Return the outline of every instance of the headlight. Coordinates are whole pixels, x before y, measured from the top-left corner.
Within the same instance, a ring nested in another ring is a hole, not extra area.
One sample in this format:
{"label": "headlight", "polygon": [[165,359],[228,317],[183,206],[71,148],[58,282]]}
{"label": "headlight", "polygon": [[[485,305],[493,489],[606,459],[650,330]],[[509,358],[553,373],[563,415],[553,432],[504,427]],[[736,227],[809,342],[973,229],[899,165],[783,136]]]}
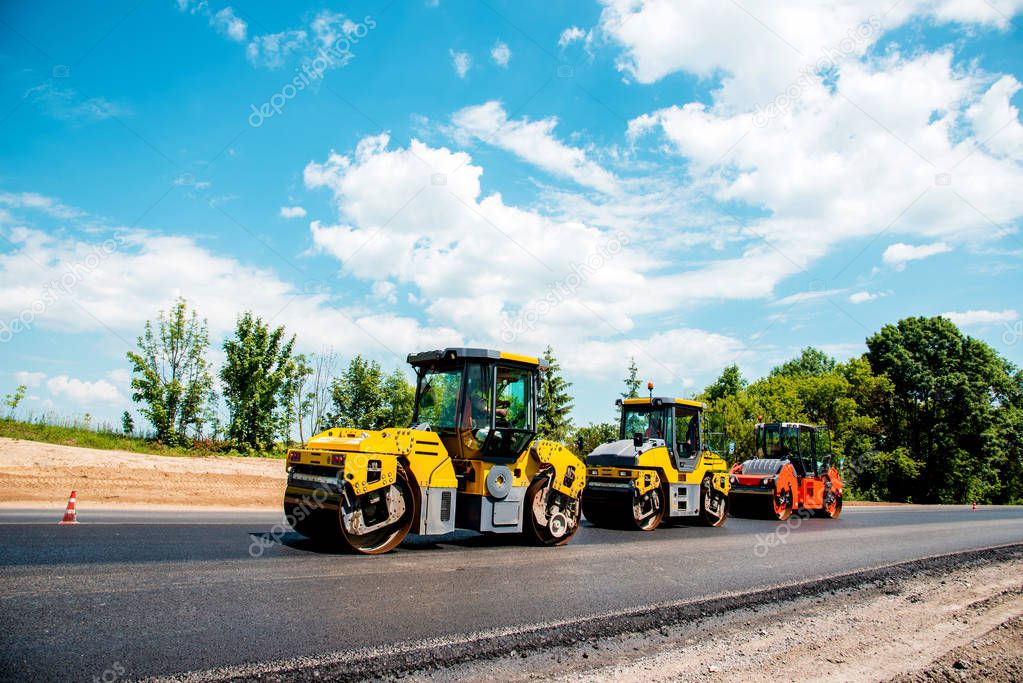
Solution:
{"label": "headlight", "polygon": [[596,469],[590,469],[589,471],[588,469],[588,474],[592,476],[596,476],[598,472]]}
{"label": "headlight", "polygon": [[622,477],[628,477],[630,472],[622,470],[624,471],[618,471],[618,475]]}
{"label": "headlight", "polygon": [[729,480],[732,485],[736,485],[738,482],[737,477],[733,475],[729,476]]}
{"label": "headlight", "polygon": [[769,478],[765,478],[760,482],[764,486],[770,486],[774,484],[774,478],[773,478],[767,477]]}

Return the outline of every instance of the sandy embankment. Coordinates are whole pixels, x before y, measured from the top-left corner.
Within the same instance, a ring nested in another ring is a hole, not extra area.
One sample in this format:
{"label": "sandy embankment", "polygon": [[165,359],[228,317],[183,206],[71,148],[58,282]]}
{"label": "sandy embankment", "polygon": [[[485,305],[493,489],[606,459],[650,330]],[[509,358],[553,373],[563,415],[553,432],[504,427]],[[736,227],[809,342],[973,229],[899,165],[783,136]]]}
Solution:
{"label": "sandy embankment", "polygon": [[79,505],[202,506],[240,508],[276,508],[280,506],[286,478],[284,459],[221,457],[175,457],[83,448],[4,438],[0,438],[0,505],[64,506],[72,489],[77,491]]}
{"label": "sandy embankment", "polygon": [[[63,507],[71,490],[77,490],[79,503],[85,505],[133,505],[153,508],[163,506],[180,507],[279,508],[286,479],[284,459],[221,456],[199,457],[166,456],[84,448],[0,437],[0,506]],[[878,505],[851,501],[846,505]]]}

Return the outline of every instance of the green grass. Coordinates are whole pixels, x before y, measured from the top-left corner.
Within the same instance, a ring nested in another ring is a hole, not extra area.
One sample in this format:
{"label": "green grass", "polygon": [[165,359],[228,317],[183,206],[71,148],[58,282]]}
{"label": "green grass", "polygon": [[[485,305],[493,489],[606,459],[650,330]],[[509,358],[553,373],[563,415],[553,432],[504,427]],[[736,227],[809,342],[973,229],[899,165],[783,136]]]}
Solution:
{"label": "green grass", "polygon": [[106,425],[100,425],[94,428],[86,422],[63,420],[43,417],[32,421],[21,421],[10,419],[0,419],[0,437],[33,441],[62,445],[170,456],[188,457],[222,455],[227,456],[284,458],[284,448],[270,452],[240,452],[233,449],[229,443],[207,441],[194,443],[190,446],[167,446],[148,438],[126,435],[116,431]]}

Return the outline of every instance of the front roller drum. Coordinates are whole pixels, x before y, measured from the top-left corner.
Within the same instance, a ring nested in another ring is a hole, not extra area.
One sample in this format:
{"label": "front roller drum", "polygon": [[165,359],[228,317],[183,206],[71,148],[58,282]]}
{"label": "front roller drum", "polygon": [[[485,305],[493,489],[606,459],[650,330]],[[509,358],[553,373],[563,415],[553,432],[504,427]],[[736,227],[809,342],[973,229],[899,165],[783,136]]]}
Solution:
{"label": "front roller drum", "polygon": [[639,495],[632,492],[612,493],[595,495],[590,493],[585,494],[583,500],[583,513],[595,526],[624,529],[636,529],[644,531],[650,531],[657,528],[663,519],[666,509],[666,498],[662,488],[658,487],[643,495]]}
{"label": "front roller drum", "polygon": [[779,521],[785,521],[791,516],[793,509],[793,502],[791,490],[786,489],[779,492],[764,494],[738,493],[734,492],[729,495],[730,514],[737,517],[772,519]]}
{"label": "front roller drum", "polygon": [[398,546],[405,538],[410,530],[415,513],[416,500],[407,475],[403,467],[399,464],[395,483],[388,487],[357,496],[348,488],[339,506],[338,513],[341,541],[346,548],[353,552],[361,554],[383,554]]}

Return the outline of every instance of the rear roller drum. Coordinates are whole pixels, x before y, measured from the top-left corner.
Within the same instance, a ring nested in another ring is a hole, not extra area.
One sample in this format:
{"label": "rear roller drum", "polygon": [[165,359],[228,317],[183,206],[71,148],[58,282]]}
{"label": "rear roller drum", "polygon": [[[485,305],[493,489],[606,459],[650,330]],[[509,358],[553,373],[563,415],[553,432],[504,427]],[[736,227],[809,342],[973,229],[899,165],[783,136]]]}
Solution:
{"label": "rear roller drum", "polygon": [[299,506],[285,505],[285,512],[286,518],[294,530],[301,535],[322,543],[336,542],[339,536],[339,529],[338,518],[332,511],[324,510],[306,510]]}
{"label": "rear roller drum", "polygon": [[349,489],[343,497],[338,511],[341,540],[348,549],[359,554],[382,554],[398,546],[409,532],[415,512],[415,499],[407,475],[399,464],[395,483],[383,489],[357,496]]}
{"label": "rear roller drum", "polygon": [[631,507],[631,515],[634,527],[643,531],[651,531],[659,526],[665,514],[665,502],[666,498],[661,488],[656,488],[641,496],[634,496]]}
{"label": "rear roller drum", "polygon": [[575,533],[579,526],[579,501],[571,499],[553,489],[551,475],[541,475],[532,482],[526,491],[523,529],[526,537],[534,544],[545,546],[559,546],[565,544]]}
{"label": "rear roller drum", "polygon": [[840,516],[842,509],[842,495],[835,495],[828,491],[824,498],[824,506],[819,512],[820,516],[835,519]]}
{"label": "rear roller drum", "polygon": [[711,477],[704,477],[701,487],[701,495],[699,520],[701,524],[711,527],[721,527],[725,521],[728,513],[729,497],[713,487]]}

